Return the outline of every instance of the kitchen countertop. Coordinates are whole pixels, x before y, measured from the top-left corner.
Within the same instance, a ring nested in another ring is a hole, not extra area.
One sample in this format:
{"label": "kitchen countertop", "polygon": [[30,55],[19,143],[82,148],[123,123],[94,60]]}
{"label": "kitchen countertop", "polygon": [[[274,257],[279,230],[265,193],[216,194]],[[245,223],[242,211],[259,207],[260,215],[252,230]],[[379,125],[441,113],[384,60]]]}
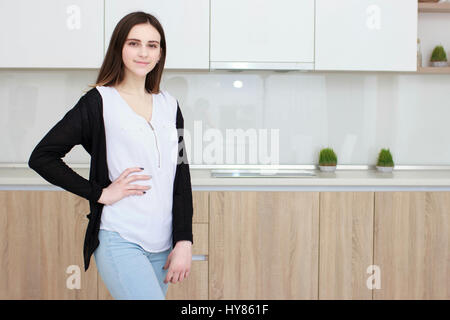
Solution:
{"label": "kitchen countertop", "polygon": [[[333,173],[323,172],[316,170],[305,170],[307,171],[314,172],[317,176],[311,176],[292,178],[286,178],[262,177],[254,178],[236,177],[220,178],[210,177],[211,169],[191,169],[191,181],[193,189],[202,190],[212,190],[216,188],[239,187],[339,187],[347,186],[360,187],[446,187],[450,190],[450,170],[395,170],[391,173],[384,173],[373,170],[337,170]],[[34,171],[28,168],[16,168],[4,167],[0,169],[0,185],[3,190],[8,190],[8,186],[13,187],[26,186],[30,187],[35,186],[43,186],[59,188],[50,184],[41,177]],[[89,174],[89,168],[74,168],[72,169],[88,180]]]}

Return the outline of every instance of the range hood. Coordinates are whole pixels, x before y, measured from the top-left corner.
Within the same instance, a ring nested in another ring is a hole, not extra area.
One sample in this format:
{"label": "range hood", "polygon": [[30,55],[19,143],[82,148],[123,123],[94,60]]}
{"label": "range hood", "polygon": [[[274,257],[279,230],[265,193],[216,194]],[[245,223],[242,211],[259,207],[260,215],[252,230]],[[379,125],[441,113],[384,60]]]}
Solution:
{"label": "range hood", "polygon": [[276,70],[283,71],[307,71],[314,70],[314,62],[226,62],[210,61],[210,71],[215,70],[237,70],[241,71],[246,70]]}

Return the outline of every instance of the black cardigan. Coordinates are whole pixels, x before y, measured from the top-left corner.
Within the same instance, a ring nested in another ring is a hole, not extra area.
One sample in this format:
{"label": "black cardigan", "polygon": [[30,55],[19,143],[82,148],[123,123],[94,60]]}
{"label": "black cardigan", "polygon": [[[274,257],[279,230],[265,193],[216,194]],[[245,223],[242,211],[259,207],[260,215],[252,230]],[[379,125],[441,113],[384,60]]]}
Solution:
{"label": "black cardigan", "polygon": [[[89,222],[86,231],[83,250],[84,256],[85,272],[88,268],[91,256],[99,244],[98,235],[101,219],[101,214],[104,204],[97,202],[104,188],[112,183],[109,179],[106,156],[106,145],[105,130],[103,118],[103,104],[101,95],[96,88],[92,88],[82,96],[73,108],[67,112],[63,118],[46,134],[33,150],[28,162],[28,166],[49,182],[77,195],[89,200],[90,212],[87,216]],[[184,120],[177,100],[176,127],[178,131],[179,152],[174,183],[172,215],[173,213],[173,248],[179,240],[188,240],[193,243],[192,225],[193,209],[191,181],[189,167],[183,137]],[[74,146],[80,144],[91,155],[89,181],[84,178],[71,169],[62,159]]]}

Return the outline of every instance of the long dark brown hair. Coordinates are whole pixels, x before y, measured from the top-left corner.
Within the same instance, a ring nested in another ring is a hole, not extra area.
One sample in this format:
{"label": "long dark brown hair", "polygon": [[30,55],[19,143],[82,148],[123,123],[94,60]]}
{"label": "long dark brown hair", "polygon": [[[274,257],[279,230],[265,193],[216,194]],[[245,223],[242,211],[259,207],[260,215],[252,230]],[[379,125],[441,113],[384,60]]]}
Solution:
{"label": "long dark brown hair", "polygon": [[160,83],[165,63],[166,53],[166,42],[163,29],[157,18],[150,14],[141,11],[137,11],[128,14],[121,19],[116,26],[112,34],[107,52],[101,67],[95,84],[89,87],[104,86],[113,86],[122,82],[124,78],[124,65],[122,57],[122,50],[126,39],[132,27],[138,24],[149,23],[159,32],[161,38],[160,47],[162,51],[160,59],[151,72],[146,75],[145,88],[148,93],[160,94]]}

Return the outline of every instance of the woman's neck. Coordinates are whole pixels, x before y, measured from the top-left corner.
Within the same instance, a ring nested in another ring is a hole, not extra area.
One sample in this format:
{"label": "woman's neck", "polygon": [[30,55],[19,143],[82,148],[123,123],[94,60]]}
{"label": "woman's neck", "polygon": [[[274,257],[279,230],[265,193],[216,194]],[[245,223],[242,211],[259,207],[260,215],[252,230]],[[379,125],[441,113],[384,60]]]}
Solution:
{"label": "woman's neck", "polygon": [[126,74],[124,80],[119,84],[115,85],[115,88],[126,94],[144,97],[149,94],[148,93],[145,88],[145,82],[146,78],[144,77],[138,77],[134,75],[128,74]]}

